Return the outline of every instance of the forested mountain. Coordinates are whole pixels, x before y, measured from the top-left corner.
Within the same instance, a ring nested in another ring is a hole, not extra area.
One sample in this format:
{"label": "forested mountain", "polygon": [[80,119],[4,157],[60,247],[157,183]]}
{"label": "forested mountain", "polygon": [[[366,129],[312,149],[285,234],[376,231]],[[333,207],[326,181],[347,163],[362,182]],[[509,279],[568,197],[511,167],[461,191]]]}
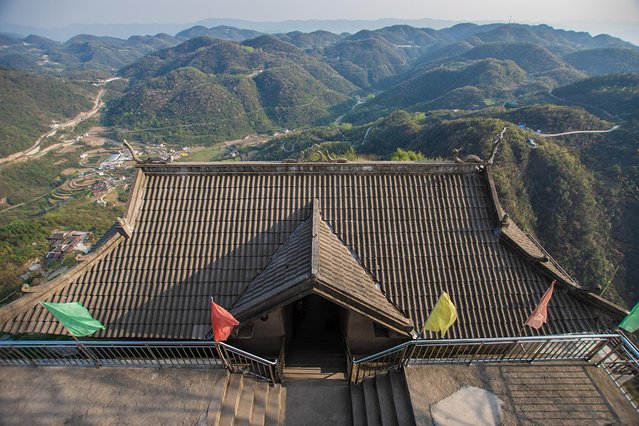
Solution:
{"label": "forested mountain", "polygon": [[251,30],[235,28],[228,26],[220,26],[209,28],[202,26],[195,26],[175,34],[176,39],[187,40],[193,38],[205,36],[224,40],[241,41],[263,35],[260,32]]}
{"label": "forested mountain", "polygon": [[599,49],[594,49],[578,51],[565,56],[565,60],[574,67],[591,75],[599,75],[622,72],[639,71],[639,51],[635,48],[630,49],[626,48],[603,48]]}
{"label": "forested mountain", "polygon": [[327,31],[318,30],[310,33],[305,33],[297,31],[281,34],[276,34],[277,37],[302,49],[307,50],[322,48],[330,46],[336,43],[345,37],[345,35],[334,34]]}
{"label": "forested mountain", "polygon": [[[492,96],[503,97],[501,93],[513,89],[526,78],[526,73],[512,61],[501,61],[493,59],[486,59],[455,67],[440,67],[433,69],[429,69],[377,96],[373,103],[393,107],[405,107],[421,103],[427,103],[436,100],[440,101],[436,109],[454,108],[471,109],[485,106],[484,99]],[[464,99],[462,103],[457,103],[455,96],[455,91],[472,88],[477,92],[468,94],[472,101]],[[447,95],[447,99],[441,98]]]}
{"label": "forested mountain", "polygon": [[85,79],[90,79],[109,76],[117,69],[138,59],[151,52],[177,44],[179,40],[165,34],[159,34],[155,36],[134,36],[126,40],[110,37],[100,37],[89,35],[78,35],[64,43],[60,43],[40,37],[31,35],[18,43],[4,46],[0,51],[0,66],[22,69],[40,73],[56,74]]}
{"label": "forested mountain", "polygon": [[107,118],[108,123],[119,127],[134,128],[194,124],[198,126],[180,130],[180,137],[185,138],[191,133],[205,133],[214,138],[241,136],[251,131],[265,131],[275,126],[292,127],[319,123],[331,118],[348,99],[348,95],[356,90],[355,86],[336,73],[331,67],[294,46],[273,36],[262,36],[242,43],[199,37],[177,46],[151,55],[121,70],[121,74],[132,79],[128,92],[110,105]]}
{"label": "forested mountain", "polygon": [[623,73],[621,74],[614,74],[586,79],[577,82],[570,85],[558,88],[553,91],[553,94],[567,100],[584,105],[590,106],[607,112],[614,116],[615,115],[631,120],[639,118],[639,73]]}

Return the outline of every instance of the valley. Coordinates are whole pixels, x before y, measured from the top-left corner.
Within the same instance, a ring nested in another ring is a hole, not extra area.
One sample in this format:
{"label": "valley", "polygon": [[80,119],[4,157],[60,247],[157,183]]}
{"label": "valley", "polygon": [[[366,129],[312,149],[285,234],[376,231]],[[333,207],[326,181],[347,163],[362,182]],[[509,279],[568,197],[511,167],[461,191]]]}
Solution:
{"label": "valley", "polygon": [[[493,166],[494,180],[504,208],[521,228],[537,237],[582,285],[601,288],[603,296],[627,306],[639,296],[639,274],[633,267],[639,260],[639,190],[639,60],[639,48],[615,37],[560,30],[544,25],[462,24],[440,30],[399,25],[355,34],[309,33],[264,34],[235,28],[194,28],[174,35],[138,36],[127,40],[79,35],[62,44],[31,36],[23,40],[8,39],[0,53],[0,65],[17,69],[0,69],[3,90],[13,98],[5,118],[0,149],[0,277],[3,281],[0,298],[15,297],[22,281],[18,278],[35,259],[42,258],[45,234],[59,228],[91,231],[94,242],[124,209],[135,165],[121,143],[126,138],[142,158],[174,156],[174,161],[236,161],[241,160],[296,161],[311,156],[315,148],[343,160],[450,160],[454,148],[487,159],[495,136],[504,126],[508,129]],[[51,271],[73,264],[72,259],[65,265],[51,264]],[[28,282],[34,286],[45,278],[41,277]]]}

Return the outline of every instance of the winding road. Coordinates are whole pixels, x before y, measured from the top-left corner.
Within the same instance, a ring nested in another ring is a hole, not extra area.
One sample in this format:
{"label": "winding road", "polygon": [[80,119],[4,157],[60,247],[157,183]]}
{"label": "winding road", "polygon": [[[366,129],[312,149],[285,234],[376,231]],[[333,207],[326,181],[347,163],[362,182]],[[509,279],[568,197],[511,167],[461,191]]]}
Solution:
{"label": "winding road", "polygon": [[40,146],[42,142],[49,137],[53,136],[60,130],[77,125],[77,124],[94,116],[104,104],[101,100],[105,92],[105,89],[100,89],[97,95],[92,109],[88,111],[82,112],[77,115],[72,119],[43,134],[35,141],[33,145],[25,150],[12,154],[6,157],[0,158],[0,164],[9,163],[25,157],[32,157],[40,152]]}
{"label": "winding road", "polygon": [[357,96],[355,105],[346,113],[343,114],[336,118],[334,122],[335,125],[339,125],[345,116],[346,115],[350,112],[352,111],[358,106],[365,103],[365,101],[363,101],[358,97]]}
{"label": "winding road", "polygon": [[547,137],[555,137],[567,135],[578,134],[589,134],[604,133],[608,133],[617,130],[621,125],[616,125],[611,128],[607,130],[585,130],[571,131],[559,133],[550,134],[542,133],[537,133],[538,136]]}

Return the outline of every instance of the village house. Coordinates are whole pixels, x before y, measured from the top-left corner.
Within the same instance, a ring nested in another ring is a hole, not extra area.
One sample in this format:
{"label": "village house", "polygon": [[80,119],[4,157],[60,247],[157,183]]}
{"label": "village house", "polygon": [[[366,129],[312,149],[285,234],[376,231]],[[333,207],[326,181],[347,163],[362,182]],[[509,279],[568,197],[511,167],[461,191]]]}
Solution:
{"label": "village house", "polygon": [[86,253],[86,248],[82,243],[86,240],[88,233],[80,231],[73,231],[69,232],[55,231],[47,238],[50,242],[50,249],[46,256],[46,260],[61,260],[68,253],[75,251],[81,251]]}

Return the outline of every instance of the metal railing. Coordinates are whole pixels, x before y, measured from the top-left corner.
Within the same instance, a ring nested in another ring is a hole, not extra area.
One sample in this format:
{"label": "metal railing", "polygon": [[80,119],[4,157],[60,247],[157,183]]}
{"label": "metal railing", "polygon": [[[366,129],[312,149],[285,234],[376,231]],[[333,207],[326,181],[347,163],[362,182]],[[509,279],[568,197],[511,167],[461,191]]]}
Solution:
{"label": "metal railing", "polygon": [[236,373],[241,373],[245,375],[249,375],[269,381],[272,384],[281,382],[281,375],[280,360],[271,361],[221,342],[218,345],[220,355],[231,372]]}
{"label": "metal railing", "polygon": [[227,368],[232,372],[255,376],[273,383],[281,381],[279,360],[271,361],[221,342],[200,341],[188,342],[144,341],[0,341],[0,366],[64,366],[87,367],[146,367]]}
{"label": "metal railing", "polygon": [[639,351],[623,334],[587,334],[502,338],[426,340],[413,340],[359,359],[352,358],[350,365],[350,382],[359,383],[365,378],[409,365],[442,364],[505,363],[575,361],[591,362],[599,367],[603,367],[639,413]]}
{"label": "metal railing", "polygon": [[609,375],[614,382],[621,390],[637,411],[639,412],[639,349],[623,335],[619,335],[618,337],[613,339],[606,345],[594,356],[592,360],[598,367],[602,367]]}

